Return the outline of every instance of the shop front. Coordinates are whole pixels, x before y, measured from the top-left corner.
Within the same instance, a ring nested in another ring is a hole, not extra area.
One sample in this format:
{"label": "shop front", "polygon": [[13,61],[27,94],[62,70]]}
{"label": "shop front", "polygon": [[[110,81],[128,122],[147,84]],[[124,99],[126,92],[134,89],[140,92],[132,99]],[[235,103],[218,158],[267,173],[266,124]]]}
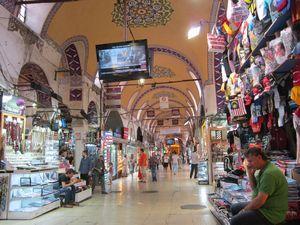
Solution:
{"label": "shop front", "polygon": [[[212,206],[211,210],[217,217],[222,224],[230,224],[231,215],[230,208],[232,204],[252,201],[250,183],[243,164],[244,153],[250,148],[254,147],[268,156],[269,161],[278,167],[286,178],[288,185],[288,209],[285,219],[287,224],[300,218],[300,208],[296,177],[292,174],[299,169],[299,132],[300,104],[298,92],[299,88],[300,57],[296,47],[300,42],[295,38],[299,33],[299,21],[294,20],[296,7],[288,1],[281,5],[276,1],[271,1],[270,5],[265,4],[249,3],[248,7],[240,1],[228,1],[226,19],[224,20],[224,7],[222,2],[219,2],[219,14],[216,26],[222,31],[216,36],[223,37],[225,41],[221,52],[213,48],[210,38],[208,38],[209,46],[209,51],[221,54],[214,54],[215,68],[220,68],[216,73],[216,80],[224,80],[221,90],[224,94],[225,106],[222,110],[226,115],[226,123],[217,129],[209,128],[209,158],[212,163],[212,179],[217,181],[216,193],[210,194],[209,198]],[[224,170],[217,177],[215,172],[220,169]],[[239,17],[236,18],[238,6],[240,11]],[[222,105],[221,100],[218,95],[218,105]],[[224,140],[223,128],[227,134]],[[258,174],[261,176],[263,170]]]}

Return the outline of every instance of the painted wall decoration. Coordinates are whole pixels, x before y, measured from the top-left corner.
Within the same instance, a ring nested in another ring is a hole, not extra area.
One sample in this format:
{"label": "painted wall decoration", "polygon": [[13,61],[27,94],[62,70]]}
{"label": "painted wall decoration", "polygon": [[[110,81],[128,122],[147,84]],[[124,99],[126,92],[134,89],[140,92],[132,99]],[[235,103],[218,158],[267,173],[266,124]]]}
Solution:
{"label": "painted wall decoration", "polygon": [[67,63],[69,67],[71,79],[70,80],[71,83],[69,84],[73,87],[80,86],[82,85],[82,72],[80,60],[78,52],[76,47],[74,44],[70,44],[65,50],[65,54],[67,62]]}
{"label": "painted wall decoration", "polygon": [[155,78],[168,77],[174,77],[175,75],[175,73],[169,68],[157,65],[156,64],[153,68],[151,75],[151,77]]}
{"label": "painted wall decoration", "polygon": [[[221,91],[222,81],[221,62],[223,55],[222,53],[214,53],[214,70],[215,82],[216,94],[217,108],[218,112],[223,112],[225,104],[225,97],[223,92]],[[224,18],[225,16],[226,18],[226,10],[223,3],[222,3],[219,10],[218,15],[218,19],[217,24],[218,26],[223,23],[222,22]]]}
{"label": "painted wall decoration", "polygon": [[[170,2],[167,0],[127,0],[127,22],[129,27],[148,27],[163,26],[167,24],[171,20],[171,16],[174,10],[173,9]],[[112,21],[119,26],[124,26],[124,0],[119,0],[115,3],[113,12],[112,13],[112,17],[113,17]]]}
{"label": "painted wall decoration", "polygon": [[[34,81],[35,82],[51,89],[49,86],[49,83],[47,78],[46,75],[43,70],[39,65],[32,63],[27,63],[22,67],[18,80],[18,84],[22,86],[23,87],[19,87],[19,91],[25,91],[30,87],[30,83]],[[52,107],[52,105],[51,96],[48,95],[42,92],[37,91],[37,102],[41,104],[46,107]]]}
{"label": "painted wall decoration", "polygon": [[98,118],[97,109],[96,105],[94,101],[91,101],[88,106],[88,112],[87,110],[88,119],[88,123],[91,124],[98,124]]}
{"label": "painted wall decoration", "polygon": [[7,9],[10,13],[14,14],[16,6],[15,4],[16,0],[0,0],[0,5],[1,5]]}

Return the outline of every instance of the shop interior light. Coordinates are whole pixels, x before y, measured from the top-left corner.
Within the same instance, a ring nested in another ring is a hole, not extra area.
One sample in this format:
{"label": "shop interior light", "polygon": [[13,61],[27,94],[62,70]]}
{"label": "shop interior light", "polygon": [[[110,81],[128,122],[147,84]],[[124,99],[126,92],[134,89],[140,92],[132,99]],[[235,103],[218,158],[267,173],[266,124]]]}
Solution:
{"label": "shop interior light", "polygon": [[12,99],[12,95],[3,95],[3,103],[7,103],[8,102]]}
{"label": "shop interior light", "polygon": [[36,108],[37,106],[36,102],[35,104],[34,102],[32,105],[33,108]]}
{"label": "shop interior light", "polygon": [[190,28],[190,30],[188,32],[188,39],[191,39],[199,35],[201,30],[201,26],[200,25],[195,27]]}
{"label": "shop interior light", "polygon": [[139,79],[138,84],[141,85],[141,86],[145,84],[145,80],[146,79],[143,78]]}

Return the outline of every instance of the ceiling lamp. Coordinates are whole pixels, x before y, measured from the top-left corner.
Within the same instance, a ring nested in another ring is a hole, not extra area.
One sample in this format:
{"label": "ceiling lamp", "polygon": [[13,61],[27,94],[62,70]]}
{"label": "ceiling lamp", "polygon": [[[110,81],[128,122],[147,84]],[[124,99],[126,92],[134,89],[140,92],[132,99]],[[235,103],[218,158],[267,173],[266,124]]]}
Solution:
{"label": "ceiling lamp", "polygon": [[188,39],[191,39],[199,35],[200,33],[201,27],[200,26],[197,26],[195,27],[190,28],[189,32],[188,30]]}

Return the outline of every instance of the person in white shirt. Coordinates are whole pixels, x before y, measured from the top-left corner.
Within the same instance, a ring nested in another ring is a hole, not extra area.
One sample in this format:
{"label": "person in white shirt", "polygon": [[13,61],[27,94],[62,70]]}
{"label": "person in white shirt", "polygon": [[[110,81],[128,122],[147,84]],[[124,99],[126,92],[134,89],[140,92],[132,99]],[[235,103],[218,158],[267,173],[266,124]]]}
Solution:
{"label": "person in white shirt", "polygon": [[124,158],[122,162],[122,173],[123,177],[127,177],[128,173],[127,170],[128,172],[128,162],[127,155],[124,155]]}
{"label": "person in white shirt", "polygon": [[197,177],[198,169],[199,159],[199,155],[198,155],[196,147],[194,147],[194,150],[192,154],[191,155],[191,164],[190,179],[193,177],[193,173],[194,175],[195,180]]}
{"label": "person in white shirt", "polygon": [[172,170],[175,176],[177,174],[178,170],[178,162],[179,158],[177,154],[174,152],[172,154]]}

